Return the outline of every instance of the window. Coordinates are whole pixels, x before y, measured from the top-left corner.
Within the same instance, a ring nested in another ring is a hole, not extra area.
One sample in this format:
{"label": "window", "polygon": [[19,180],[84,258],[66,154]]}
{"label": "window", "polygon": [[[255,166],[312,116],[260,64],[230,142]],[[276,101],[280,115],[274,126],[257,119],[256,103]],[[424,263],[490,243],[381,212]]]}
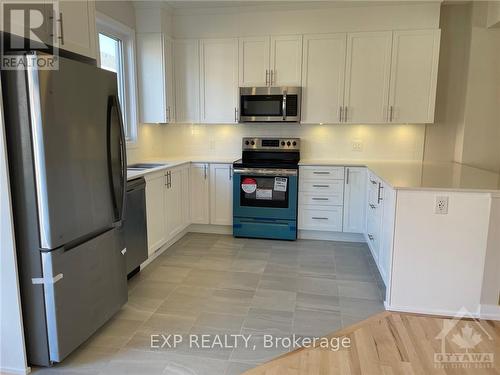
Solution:
{"label": "window", "polygon": [[98,14],[97,19],[97,23],[99,50],[99,64],[101,68],[113,72],[117,74],[118,95],[121,106],[127,142],[128,146],[133,146],[137,139],[137,109],[135,75],[135,57],[134,42],[135,32],[128,27],[102,14]]}

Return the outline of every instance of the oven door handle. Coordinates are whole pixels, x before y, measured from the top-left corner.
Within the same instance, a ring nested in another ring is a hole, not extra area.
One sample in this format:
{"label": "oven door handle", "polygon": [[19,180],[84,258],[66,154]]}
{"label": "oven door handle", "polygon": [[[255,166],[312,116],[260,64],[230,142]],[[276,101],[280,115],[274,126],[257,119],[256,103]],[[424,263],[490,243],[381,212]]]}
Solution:
{"label": "oven door handle", "polygon": [[277,169],[245,168],[235,168],[233,172],[236,174],[247,174],[257,176],[277,176],[275,177],[284,176],[296,176],[299,172],[295,169]]}

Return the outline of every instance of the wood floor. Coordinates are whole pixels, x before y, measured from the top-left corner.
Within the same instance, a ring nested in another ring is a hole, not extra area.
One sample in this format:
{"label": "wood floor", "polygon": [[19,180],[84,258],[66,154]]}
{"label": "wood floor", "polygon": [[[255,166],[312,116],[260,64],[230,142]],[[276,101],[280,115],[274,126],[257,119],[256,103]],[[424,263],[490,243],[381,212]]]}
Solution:
{"label": "wood floor", "polygon": [[[418,315],[384,312],[327,337],[332,338],[348,337],[351,341],[351,346],[337,351],[318,347],[305,348],[286,354],[279,358],[246,372],[245,375],[275,375],[279,374],[296,375],[322,375],[345,374],[393,375],[400,374],[409,375],[488,374],[495,375],[500,374],[500,322],[486,321],[477,321],[470,319],[458,320]],[[448,358],[456,362],[441,363],[440,358]],[[444,353],[453,354],[449,357],[439,355],[444,349]]]}

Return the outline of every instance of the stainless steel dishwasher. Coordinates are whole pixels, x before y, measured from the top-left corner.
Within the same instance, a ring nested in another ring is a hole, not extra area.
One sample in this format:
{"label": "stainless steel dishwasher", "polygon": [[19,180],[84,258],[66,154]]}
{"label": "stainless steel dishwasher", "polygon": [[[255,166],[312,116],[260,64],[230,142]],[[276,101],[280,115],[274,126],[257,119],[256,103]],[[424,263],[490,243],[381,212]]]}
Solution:
{"label": "stainless steel dishwasher", "polygon": [[146,260],[148,255],[147,232],[146,204],[145,199],[145,180],[141,177],[127,182],[127,190],[125,218],[123,229],[124,231],[125,244],[127,249],[126,256],[126,261],[127,273],[129,278],[139,271],[140,264]]}

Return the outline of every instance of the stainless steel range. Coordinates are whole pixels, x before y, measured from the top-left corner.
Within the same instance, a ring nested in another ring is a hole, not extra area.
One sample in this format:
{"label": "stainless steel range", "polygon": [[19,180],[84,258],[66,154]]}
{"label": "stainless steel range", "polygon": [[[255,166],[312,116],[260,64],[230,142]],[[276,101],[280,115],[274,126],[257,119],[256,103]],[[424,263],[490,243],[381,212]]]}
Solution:
{"label": "stainless steel range", "polygon": [[300,159],[300,138],[243,138],[242,151],[242,159],[233,163],[234,174],[233,185],[233,236],[238,237],[245,237],[296,240],[297,236],[297,207],[298,185],[298,163]]}

